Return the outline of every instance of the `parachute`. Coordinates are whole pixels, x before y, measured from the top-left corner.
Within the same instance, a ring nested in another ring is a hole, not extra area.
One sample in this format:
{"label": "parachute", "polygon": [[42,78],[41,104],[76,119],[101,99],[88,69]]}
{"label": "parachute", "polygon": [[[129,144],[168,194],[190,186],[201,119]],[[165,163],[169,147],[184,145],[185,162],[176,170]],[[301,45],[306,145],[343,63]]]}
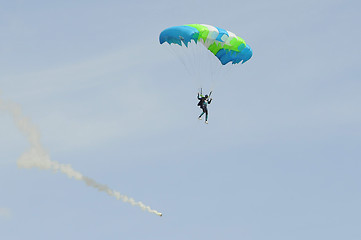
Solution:
{"label": "parachute", "polygon": [[204,24],[190,24],[188,25],[176,26],[168,28],[162,31],[159,36],[160,44],[166,48],[178,58],[187,71],[192,81],[198,89],[209,89],[211,92],[216,87],[215,84],[222,80],[227,79],[231,72],[235,71],[235,69],[239,69],[239,63],[243,64],[251,58],[253,53],[251,48],[244,40],[233,33],[224,29]]}
{"label": "parachute", "polygon": [[244,40],[233,33],[224,29],[204,24],[191,24],[187,25],[170,27],[161,32],[159,38],[160,44],[167,42],[169,45],[176,44],[180,46],[184,46],[188,48],[189,43],[193,40],[195,44],[200,42],[220,61],[222,65],[226,65],[228,63],[236,64],[240,63],[242,64],[248,61],[252,56],[252,50],[250,46],[246,44]]}

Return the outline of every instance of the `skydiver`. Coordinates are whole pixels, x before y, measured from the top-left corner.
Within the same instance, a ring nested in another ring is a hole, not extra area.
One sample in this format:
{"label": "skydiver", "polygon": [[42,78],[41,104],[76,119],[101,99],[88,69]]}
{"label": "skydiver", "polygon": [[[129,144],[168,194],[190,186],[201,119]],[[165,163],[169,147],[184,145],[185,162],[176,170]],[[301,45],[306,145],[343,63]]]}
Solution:
{"label": "skydiver", "polygon": [[205,121],[206,124],[208,124],[208,112],[207,105],[211,103],[212,99],[211,97],[210,99],[208,95],[203,96],[198,93],[198,95],[197,97],[199,101],[197,105],[203,110],[203,111],[198,118],[200,120],[201,120],[204,113],[206,114]]}

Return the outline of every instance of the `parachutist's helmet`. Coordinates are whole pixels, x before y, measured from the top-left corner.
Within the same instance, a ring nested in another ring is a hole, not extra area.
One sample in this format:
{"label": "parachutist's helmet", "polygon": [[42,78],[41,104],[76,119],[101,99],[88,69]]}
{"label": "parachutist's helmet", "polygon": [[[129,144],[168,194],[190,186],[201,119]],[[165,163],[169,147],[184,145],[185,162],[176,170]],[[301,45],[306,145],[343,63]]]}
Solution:
{"label": "parachutist's helmet", "polygon": [[205,95],[205,98],[208,98],[208,95]]}

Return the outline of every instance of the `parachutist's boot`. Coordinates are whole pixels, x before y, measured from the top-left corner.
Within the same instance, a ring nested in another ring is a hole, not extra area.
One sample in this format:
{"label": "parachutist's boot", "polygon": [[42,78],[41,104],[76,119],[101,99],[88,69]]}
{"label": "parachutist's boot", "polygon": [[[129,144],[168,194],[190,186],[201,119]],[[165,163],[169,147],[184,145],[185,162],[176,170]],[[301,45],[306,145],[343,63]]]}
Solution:
{"label": "parachutist's boot", "polygon": [[201,116],[197,118],[200,120],[202,120]]}
{"label": "parachutist's boot", "polygon": [[208,124],[208,121],[206,119],[205,123]]}

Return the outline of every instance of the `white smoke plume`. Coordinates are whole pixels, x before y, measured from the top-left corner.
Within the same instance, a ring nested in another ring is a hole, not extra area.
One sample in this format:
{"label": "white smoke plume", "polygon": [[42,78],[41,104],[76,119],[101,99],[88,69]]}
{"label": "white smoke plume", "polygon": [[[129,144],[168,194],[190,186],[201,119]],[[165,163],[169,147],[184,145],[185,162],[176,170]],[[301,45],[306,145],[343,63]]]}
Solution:
{"label": "white smoke plume", "polygon": [[73,178],[77,180],[82,181],[87,185],[114,197],[118,200],[129,203],[134,206],[137,206],[144,210],[162,217],[162,213],[152,209],[141,202],[129,197],[109,188],[108,186],[98,183],[94,180],[82,175],[79,171],[74,170],[70,164],[61,164],[56,161],[52,161],[48,153],[44,149],[40,140],[40,133],[28,117],[27,119],[23,114],[19,105],[9,102],[5,102],[0,98],[0,109],[12,115],[16,125],[21,132],[26,136],[30,144],[30,149],[21,155],[17,162],[18,167],[25,168],[29,168],[36,167],[42,169],[46,169],[55,171],[59,171],[65,174],[70,178]]}

